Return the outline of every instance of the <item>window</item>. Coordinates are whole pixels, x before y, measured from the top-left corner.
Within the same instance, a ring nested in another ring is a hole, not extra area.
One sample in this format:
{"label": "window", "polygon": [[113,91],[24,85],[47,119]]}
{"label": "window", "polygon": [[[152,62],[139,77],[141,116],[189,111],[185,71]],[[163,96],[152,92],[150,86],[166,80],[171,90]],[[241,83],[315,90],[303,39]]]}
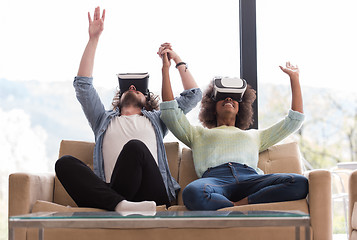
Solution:
{"label": "window", "polygon": [[[302,147],[309,160],[314,167],[330,167],[341,161],[357,161],[356,133],[357,99],[355,95],[357,84],[355,80],[355,57],[357,53],[357,36],[353,30],[357,17],[353,12],[357,7],[357,3],[352,0],[344,0],[339,2],[318,0],[312,1],[257,0],[257,36],[259,98],[260,122],[262,127],[269,125],[274,119],[273,114],[282,115],[290,106],[290,95],[289,80],[281,71],[278,66],[288,61],[298,65],[300,69],[300,80],[303,90],[306,119],[303,129],[299,132],[302,142]],[[322,154],[326,157],[321,159]]]}
{"label": "window", "polygon": [[[357,84],[355,71],[357,48],[357,35],[355,30],[357,2],[353,0],[334,1],[330,0],[316,0],[312,1],[304,0],[297,1],[287,0],[257,0],[257,43],[259,102],[259,119],[260,127],[267,127],[284,114],[290,106],[290,93],[289,80],[280,70],[278,66],[288,61],[299,65],[301,82],[304,100],[305,121],[303,126],[294,139],[298,141],[303,156],[311,168],[322,168],[333,169],[340,162],[346,162],[357,161],[357,99],[356,94]],[[335,234],[346,233],[345,217],[342,202],[335,202],[334,208],[333,230]]]}
{"label": "window", "polygon": [[[7,177],[10,172],[27,171],[54,171],[54,164],[57,159],[60,139],[69,139],[94,141],[93,134],[75,97],[72,81],[77,72],[80,60],[88,39],[88,29],[87,10],[91,13],[98,4],[107,11],[104,30],[97,49],[94,70],[94,84],[98,91],[106,108],[110,108],[117,84],[116,74],[120,72],[150,72],[150,90],[161,96],[161,59],[155,54],[162,42],[171,42],[174,49],[188,65],[200,87],[204,88],[215,75],[239,76],[239,1],[229,0],[222,2],[212,0],[202,1],[165,1],[161,0],[145,1],[141,0],[123,1],[72,1],[68,0],[52,2],[42,0],[26,1],[20,0],[0,2],[5,12],[0,17],[1,28],[4,33],[0,45],[0,123],[0,137],[2,161],[7,161],[1,171],[0,188],[0,224],[0,239],[6,239],[7,209]],[[172,63],[171,78],[176,96],[183,90],[178,72]],[[188,117],[198,124],[198,107]]]}

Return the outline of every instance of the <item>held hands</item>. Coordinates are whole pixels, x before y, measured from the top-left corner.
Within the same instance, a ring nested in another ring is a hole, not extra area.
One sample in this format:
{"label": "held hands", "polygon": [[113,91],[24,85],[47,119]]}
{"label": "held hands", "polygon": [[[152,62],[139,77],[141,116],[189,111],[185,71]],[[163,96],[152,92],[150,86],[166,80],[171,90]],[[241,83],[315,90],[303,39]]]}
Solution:
{"label": "held hands", "polygon": [[171,59],[175,61],[175,63],[177,63],[181,61],[180,57],[172,50],[172,47],[170,43],[162,43],[157,53],[163,60],[163,66],[170,67],[171,65],[170,61]]}
{"label": "held hands", "polygon": [[162,57],[163,63],[163,68],[170,68],[171,64],[170,60],[169,59],[169,53],[165,52],[164,52],[161,57]]}
{"label": "held hands", "polygon": [[[170,59],[171,60],[172,59],[175,63],[177,67],[178,62],[179,63],[183,63],[181,59],[172,49],[172,47],[170,43],[163,43],[160,47],[157,53],[162,59],[163,60],[162,75],[163,76],[162,95],[163,101],[169,101],[174,99],[173,96],[170,82],[169,69],[171,65]],[[182,67],[178,67],[179,72],[181,77],[182,84],[185,90],[188,90],[194,88],[198,88],[198,86],[190,72],[190,71],[187,70],[187,65],[185,65],[181,64]]]}
{"label": "held hands", "polygon": [[89,29],[89,35],[91,39],[98,39],[104,29],[105,10],[105,9],[103,10],[102,17],[100,17],[100,7],[96,7],[94,12],[93,21],[92,19],[89,12],[88,11]]}
{"label": "held hands", "polygon": [[279,66],[282,71],[288,75],[289,75],[290,79],[299,79],[299,69],[297,65],[295,66],[290,63],[291,62],[286,62],[286,67]]}

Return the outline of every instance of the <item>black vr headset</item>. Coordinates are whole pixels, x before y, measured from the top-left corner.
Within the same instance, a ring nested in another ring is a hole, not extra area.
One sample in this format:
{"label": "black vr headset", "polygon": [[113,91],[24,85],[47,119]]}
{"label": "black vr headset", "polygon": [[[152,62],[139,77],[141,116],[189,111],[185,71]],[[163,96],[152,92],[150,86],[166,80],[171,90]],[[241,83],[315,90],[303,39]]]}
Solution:
{"label": "black vr headset", "polygon": [[223,100],[229,97],[236,101],[241,102],[245,91],[247,87],[247,82],[243,79],[238,78],[222,77],[214,77],[213,80],[213,88],[212,97],[211,95],[212,100],[217,102],[218,101]]}
{"label": "black vr headset", "polygon": [[127,91],[131,85],[134,85],[137,91],[139,91],[145,95],[146,96],[150,95],[149,94],[148,86],[149,74],[147,73],[119,73],[117,75],[119,83],[120,95]]}

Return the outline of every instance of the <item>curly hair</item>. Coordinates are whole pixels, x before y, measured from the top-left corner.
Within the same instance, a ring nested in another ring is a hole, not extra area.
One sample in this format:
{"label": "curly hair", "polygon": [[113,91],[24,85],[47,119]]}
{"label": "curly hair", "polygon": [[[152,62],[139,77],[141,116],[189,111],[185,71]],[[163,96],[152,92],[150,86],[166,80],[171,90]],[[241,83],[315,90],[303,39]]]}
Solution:
{"label": "curly hair", "polygon": [[[154,94],[151,92],[150,91],[146,97],[145,111],[146,110],[148,111],[159,110],[159,96]],[[112,105],[114,111],[117,107],[120,109],[121,109],[120,101],[121,95],[121,94],[120,90],[117,90],[117,91],[114,97],[113,96]]]}
{"label": "curly hair", "polygon": [[[242,102],[239,102],[239,109],[238,113],[236,117],[235,126],[243,130],[248,129],[253,122],[253,114],[254,114],[252,105],[256,98],[256,91],[248,84],[245,92],[242,99]],[[211,97],[213,92],[213,81],[208,86],[203,95],[201,102],[201,106],[199,115],[199,119],[203,126],[208,128],[212,128],[217,127],[216,110],[216,103],[218,102],[213,101]]]}

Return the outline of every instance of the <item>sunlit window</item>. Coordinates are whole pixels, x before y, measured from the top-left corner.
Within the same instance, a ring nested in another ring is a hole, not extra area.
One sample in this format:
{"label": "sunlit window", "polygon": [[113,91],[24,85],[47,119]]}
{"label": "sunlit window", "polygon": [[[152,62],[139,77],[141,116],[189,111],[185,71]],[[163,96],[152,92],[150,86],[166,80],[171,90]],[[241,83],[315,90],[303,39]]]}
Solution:
{"label": "sunlit window", "polygon": [[[88,26],[87,11],[92,14],[96,5],[106,9],[106,16],[104,30],[99,43],[96,55],[93,75],[94,83],[105,106],[109,109],[118,83],[116,74],[122,72],[149,72],[150,78],[149,89],[157,94],[161,95],[161,60],[156,53],[161,43],[172,42],[173,48],[187,64],[200,87],[204,88],[215,75],[239,76],[239,1],[227,0],[222,2],[213,0],[199,1],[165,1],[161,0],[147,1],[140,0],[124,1],[72,1],[68,0],[52,2],[42,0],[20,1],[4,1],[0,3],[3,13],[0,17],[0,25],[3,32],[0,47],[1,56],[0,61],[0,154],[2,163],[0,185],[0,239],[6,239],[8,174],[12,172],[37,172],[54,171],[54,164],[57,159],[60,140],[67,139],[86,141],[94,141],[94,137],[75,95],[72,83],[78,69],[81,57],[88,40]],[[171,71],[172,83],[176,96],[183,90],[178,72],[172,62]],[[192,121],[197,123],[197,108],[189,116]],[[165,141],[177,141],[173,136]]]}
{"label": "sunlit window", "polygon": [[[257,37],[259,100],[259,119],[260,127],[266,127],[285,114],[290,106],[290,93],[289,80],[280,70],[278,66],[288,61],[298,65],[300,69],[300,78],[304,99],[304,107],[306,119],[302,128],[293,138],[298,141],[306,168],[321,168],[328,169],[334,172],[343,163],[357,161],[357,80],[355,71],[357,48],[357,35],[355,30],[357,2],[353,0],[332,1],[328,0],[316,0],[312,1],[304,0],[297,1],[285,0],[257,0]],[[348,231],[346,207],[343,203],[346,199],[348,186],[345,181],[333,174],[333,234],[344,234]],[[334,196],[345,196],[345,200],[341,197],[335,201]],[[346,172],[350,170],[340,170]]]}
{"label": "sunlit window", "polygon": [[260,94],[260,122],[263,127],[271,123],[273,113],[283,114],[290,106],[290,95],[289,80],[281,71],[278,66],[288,61],[298,65],[300,69],[300,80],[303,90],[306,119],[304,126],[300,133],[302,138],[304,153],[309,156],[309,160],[314,167],[325,167],[332,166],[341,161],[357,161],[356,136],[350,137],[351,132],[355,134],[357,109],[357,99],[355,95],[357,84],[355,78],[355,69],[357,49],[356,45],[357,35],[353,30],[357,17],[353,12],[357,5],[355,1],[349,0],[340,1],[337,5],[335,1],[291,1],[277,0],[271,1],[257,0],[257,25],[258,79]]}

